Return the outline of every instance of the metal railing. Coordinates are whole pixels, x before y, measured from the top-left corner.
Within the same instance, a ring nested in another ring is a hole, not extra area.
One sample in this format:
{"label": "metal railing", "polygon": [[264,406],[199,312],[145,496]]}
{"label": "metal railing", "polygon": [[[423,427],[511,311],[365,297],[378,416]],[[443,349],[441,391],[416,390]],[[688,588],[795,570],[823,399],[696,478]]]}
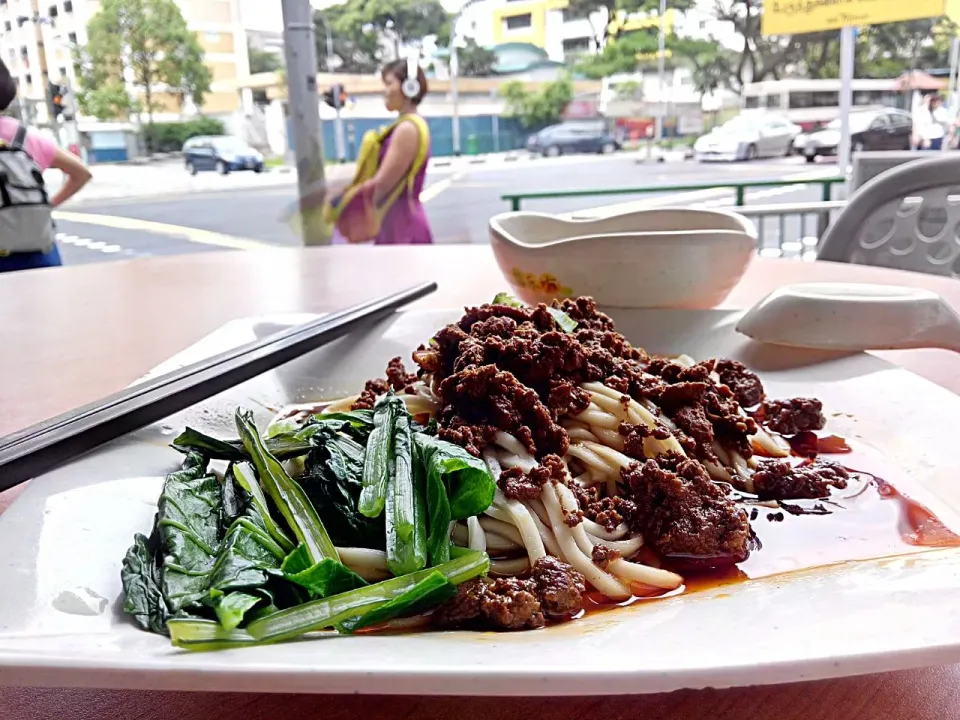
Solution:
{"label": "metal railing", "polygon": [[815,260],[820,239],[835,215],[846,205],[846,201],[826,201],[807,203],[789,203],[749,206],[738,208],[740,213],[754,220],[758,234],[758,252],[761,256],[774,257],[799,258],[805,260]]}
{"label": "metal railing", "polygon": [[[512,211],[520,211],[523,200],[535,200],[577,197],[590,197],[616,195],[631,195],[656,193],[661,194],[704,191],[704,190],[729,189],[733,191],[735,196],[735,206],[744,207],[747,189],[793,186],[819,185],[821,189],[821,199],[825,202],[832,201],[832,187],[847,180],[841,176],[831,176],[825,178],[786,180],[759,180],[716,184],[706,183],[679,185],[659,185],[623,188],[609,188],[539,191],[520,193],[510,193],[502,195],[501,199],[511,204]],[[683,202],[681,197],[677,202]]]}

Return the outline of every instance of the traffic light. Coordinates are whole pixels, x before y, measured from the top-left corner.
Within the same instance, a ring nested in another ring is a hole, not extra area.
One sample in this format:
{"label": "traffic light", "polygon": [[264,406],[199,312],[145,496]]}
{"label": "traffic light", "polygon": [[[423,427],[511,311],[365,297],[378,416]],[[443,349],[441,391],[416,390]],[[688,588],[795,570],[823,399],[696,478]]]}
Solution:
{"label": "traffic light", "polygon": [[52,81],[48,83],[48,95],[51,111],[54,118],[59,118],[64,112],[64,96],[66,88]]}
{"label": "traffic light", "polygon": [[338,84],[331,87],[331,88],[324,92],[323,97],[324,101],[327,105],[336,109],[340,109],[345,106],[347,99],[347,95],[343,86]]}

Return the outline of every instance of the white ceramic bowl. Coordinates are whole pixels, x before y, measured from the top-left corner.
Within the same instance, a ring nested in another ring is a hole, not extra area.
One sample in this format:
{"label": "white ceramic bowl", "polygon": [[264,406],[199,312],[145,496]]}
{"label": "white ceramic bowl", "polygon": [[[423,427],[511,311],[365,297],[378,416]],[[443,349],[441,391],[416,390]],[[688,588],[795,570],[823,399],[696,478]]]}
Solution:
{"label": "white ceramic bowl", "polygon": [[584,295],[593,296],[602,306],[629,308],[671,308],[704,309],[718,306],[738,283],[757,251],[757,233],[752,221],[732,212],[678,208],[662,208],[628,212],[598,219],[572,219],[540,213],[512,212],[495,215],[489,222],[491,244],[500,269],[516,295],[529,304]]}

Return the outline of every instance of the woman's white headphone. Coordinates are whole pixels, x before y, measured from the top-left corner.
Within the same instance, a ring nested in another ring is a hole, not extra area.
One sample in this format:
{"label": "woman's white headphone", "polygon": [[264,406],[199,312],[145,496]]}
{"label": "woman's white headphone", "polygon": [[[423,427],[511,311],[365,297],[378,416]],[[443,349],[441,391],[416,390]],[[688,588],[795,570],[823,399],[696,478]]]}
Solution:
{"label": "woman's white headphone", "polygon": [[407,59],[407,77],[403,82],[401,88],[404,95],[409,99],[415,100],[422,90],[418,78],[419,69],[417,56],[411,53]]}

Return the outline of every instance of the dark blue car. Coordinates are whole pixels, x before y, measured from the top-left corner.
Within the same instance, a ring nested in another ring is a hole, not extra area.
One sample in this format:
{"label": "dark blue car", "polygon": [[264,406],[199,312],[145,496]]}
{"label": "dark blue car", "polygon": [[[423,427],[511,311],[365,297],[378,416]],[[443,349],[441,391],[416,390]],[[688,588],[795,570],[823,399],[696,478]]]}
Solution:
{"label": "dark blue car", "polygon": [[200,171],[213,170],[225,175],[233,171],[250,170],[259,173],[264,170],[264,159],[262,154],[242,140],[229,136],[199,136],[190,139],[182,146],[186,170],[193,175]]}
{"label": "dark blue car", "polygon": [[548,127],[530,136],[527,143],[527,152],[550,157],[572,153],[600,153],[607,154],[621,149],[621,144],[607,129],[602,121],[572,121]]}

